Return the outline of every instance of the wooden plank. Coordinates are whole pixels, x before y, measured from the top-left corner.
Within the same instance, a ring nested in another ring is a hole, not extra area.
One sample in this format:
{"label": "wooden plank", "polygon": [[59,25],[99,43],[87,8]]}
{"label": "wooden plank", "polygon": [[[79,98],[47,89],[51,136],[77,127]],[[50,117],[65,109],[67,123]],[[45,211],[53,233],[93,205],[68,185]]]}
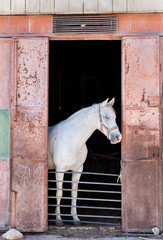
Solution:
{"label": "wooden plank", "polygon": [[39,13],[40,11],[40,6],[39,2],[41,1],[37,0],[26,0],[26,13]]}
{"label": "wooden plank", "polygon": [[113,12],[126,12],[127,10],[127,5],[126,0],[113,0]]}
{"label": "wooden plank", "polygon": [[161,0],[156,0],[156,12],[163,12],[163,1]]}
{"label": "wooden plank", "polygon": [[68,13],[68,0],[61,0],[63,1],[59,0],[55,0],[55,11],[56,15],[58,12],[59,14],[62,13]]}
{"label": "wooden plank", "polygon": [[55,1],[53,0],[45,0],[47,1],[43,0],[40,0],[40,12],[43,13],[54,13],[55,9]]}
{"label": "wooden plank", "polygon": [[4,14],[5,13],[10,13],[10,0],[7,0],[3,1],[5,0],[0,0],[0,13]]}
{"label": "wooden plank", "polygon": [[99,13],[103,13],[112,12],[113,8],[112,0],[99,0]]}
{"label": "wooden plank", "polygon": [[127,1],[127,8],[128,12],[142,12],[155,11],[156,7],[156,1],[150,0],[131,0],[133,1],[129,0],[131,1]]}
{"label": "wooden plank", "polygon": [[98,2],[99,4],[98,0],[84,0],[84,13],[98,13]]}
{"label": "wooden plank", "polygon": [[11,12],[14,13],[24,14],[25,12],[25,1],[27,0],[11,0]]}
{"label": "wooden plank", "polygon": [[69,0],[69,13],[79,13],[79,14],[84,12],[84,0],[77,0],[79,1],[73,0]]}

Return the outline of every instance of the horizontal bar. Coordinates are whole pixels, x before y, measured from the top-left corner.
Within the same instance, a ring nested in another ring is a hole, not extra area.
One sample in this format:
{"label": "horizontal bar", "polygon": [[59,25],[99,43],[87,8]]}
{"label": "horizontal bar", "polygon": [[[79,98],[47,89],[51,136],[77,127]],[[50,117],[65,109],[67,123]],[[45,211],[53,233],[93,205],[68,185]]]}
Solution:
{"label": "horizontal bar", "polygon": [[107,177],[111,176],[112,178],[112,176],[115,177],[113,176],[117,177],[120,175],[118,174],[101,173],[89,172],[71,172],[67,171],[69,172],[61,171],[53,171],[49,170],[49,173],[64,173],[69,174],[76,173],[81,174],[79,173],[83,174],[94,175],[99,176],[97,175],[105,176],[109,176]]}
{"label": "horizontal bar", "polygon": [[52,191],[57,190],[70,191],[85,192],[101,193],[102,193],[106,194],[104,193],[115,194],[121,194],[121,192],[119,191],[108,191],[96,190],[92,190],[78,189],[69,189],[61,188],[63,189],[57,188],[48,188],[48,190]]}
{"label": "horizontal bar", "polygon": [[91,201],[99,201],[114,202],[121,202],[121,200],[113,199],[103,199],[89,198],[80,198],[66,197],[62,197],[52,196],[48,196],[49,199],[58,199],[56,198],[63,199],[67,199],[65,200],[72,199],[83,200],[88,201],[86,200]]}
{"label": "horizontal bar", "polygon": [[62,205],[52,204],[48,204],[48,206],[53,207],[58,207],[56,206],[65,207],[74,207],[88,209],[103,210],[111,210],[115,211],[113,210],[121,211],[121,208],[117,208],[107,207],[103,207],[89,206],[78,206],[80,205],[75,206],[71,205],[73,206],[69,205]]}
{"label": "horizontal bar", "polygon": [[98,20],[102,20],[106,21],[107,19],[109,20],[113,20],[117,19],[117,16],[111,16],[103,17],[99,16],[101,17],[95,16],[97,17],[89,16],[91,17],[84,16],[80,17],[72,16],[72,14],[69,18],[69,16],[65,17],[67,16],[62,17],[56,16],[58,17],[54,16],[53,18],[53,22],[55,19],[55,21],[62,20],[60,21],[64,20],[63,21],[70,19],[68,20],[74,20],[78,21],[76,20],[81,20],[83,21],[87,19],[90,21],[90,19],[98,21]]}
{"label": "horizontal bar", "polygon": [[[84,223],[97,224],[110,225],[119,226],[122,224],[118,223],[114,223],[106,222],[102,222],[88,221],[84,221],[80,220],[80,223]],[[69,222],[74,223],[72,222],[76,222],[78,221],[68,220],[63,220],[60,222]],[[55,222],[56,220],[55,219],[53,220],[54,219],[49,219],[48,222]],[[58,219],[57,221],[59,221]]]}
{"label": "horizontal bar", "polygon": [[[121,216],[109,216],[95,215],[84,215],[78,214],[78,217],[86,217],[91,218],[89,217],[96,218],[100,218],[113,219],[113,218],[116,219],[121,219]],[[73,215],[69,214],[63,214],[49,213],[48,216],[55,216],[59,215],[62,216],[66,216],[70,217]]]}
{"label": "horizontal bar", "polygon": [[62,180],[64,181],[60,180],[48,180],[48,182],[59,182],[68,183],[72,183],[87,184],[91,184],[100,185],[115,186],[121,186],[121,184],[115,183],[111,183],[97,182],[88,182],[78,181],[80,182],[76,181],[72,181]]}

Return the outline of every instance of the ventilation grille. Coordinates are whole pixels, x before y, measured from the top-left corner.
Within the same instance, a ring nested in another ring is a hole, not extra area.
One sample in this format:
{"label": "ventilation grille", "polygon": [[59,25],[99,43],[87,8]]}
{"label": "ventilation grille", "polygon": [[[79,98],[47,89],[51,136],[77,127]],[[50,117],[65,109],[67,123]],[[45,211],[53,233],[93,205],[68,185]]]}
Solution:
{"label": "ventilation grille", "polygon": [[54,16],[53,19],[53,33],[113,33],[117,32],[117,16],[111,16],[103,17],[93,16],[95,17],[89,16],[83,16],[79,17],[73,16]]}

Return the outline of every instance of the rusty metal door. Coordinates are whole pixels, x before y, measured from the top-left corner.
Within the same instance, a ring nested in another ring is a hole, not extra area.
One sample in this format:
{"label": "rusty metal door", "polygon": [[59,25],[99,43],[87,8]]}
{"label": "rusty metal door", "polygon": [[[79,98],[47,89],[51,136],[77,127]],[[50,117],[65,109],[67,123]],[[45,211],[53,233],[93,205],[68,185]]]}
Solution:
{"label": "rusty metal door", "polygon": [[11,118],[12,122],[12,145],[11,149],[12,159],[12,225],[13,226],[22,231],[45,231],[47,228],[47,127],[48,129],[47,116],[47,98],[48,62],[48,38],[19,38],[14,40],[14,54],[13,77],[12,110],[12,114]]}
{"label": "rusty metal door", "polygon": [[151,231],[151,228],[156,226],[161,228],[161,157],[160,118],[160,94],[159,69],[159,37],[125,37],[122,42],[122,85],[123,119],[122,123],[123,129],[122,158],[122,169],[123,173],[122,182],[122,226],[124,231]]}
{"label": "rusty metal door", "polygon": [[4,230],[10,226],[9,216],[9,212],[10,186],[10,99],[11,77],[11,49],[12,43],[11,39],[7,38],[5,39],[0,39],[0,95],[0,230]]}

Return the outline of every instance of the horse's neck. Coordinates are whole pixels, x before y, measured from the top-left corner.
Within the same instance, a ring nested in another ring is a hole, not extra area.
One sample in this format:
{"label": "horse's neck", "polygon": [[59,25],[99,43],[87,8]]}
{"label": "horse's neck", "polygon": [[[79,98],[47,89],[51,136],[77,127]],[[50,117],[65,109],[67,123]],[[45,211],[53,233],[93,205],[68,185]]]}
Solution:
{"label": "horse's neck", "polygon": [[80,142],[86,142],[88,139],[96,129],[99,129],[100,122],[99,124],[98,106],[97,105],[93,105],[93,106],[86,108],[83,109],[72,115],[68,120],[69,121],[71,121],[74,125],[75,126],[76,124],[76,130],[73,130],[78,132],[78,135],[80,139]]}

